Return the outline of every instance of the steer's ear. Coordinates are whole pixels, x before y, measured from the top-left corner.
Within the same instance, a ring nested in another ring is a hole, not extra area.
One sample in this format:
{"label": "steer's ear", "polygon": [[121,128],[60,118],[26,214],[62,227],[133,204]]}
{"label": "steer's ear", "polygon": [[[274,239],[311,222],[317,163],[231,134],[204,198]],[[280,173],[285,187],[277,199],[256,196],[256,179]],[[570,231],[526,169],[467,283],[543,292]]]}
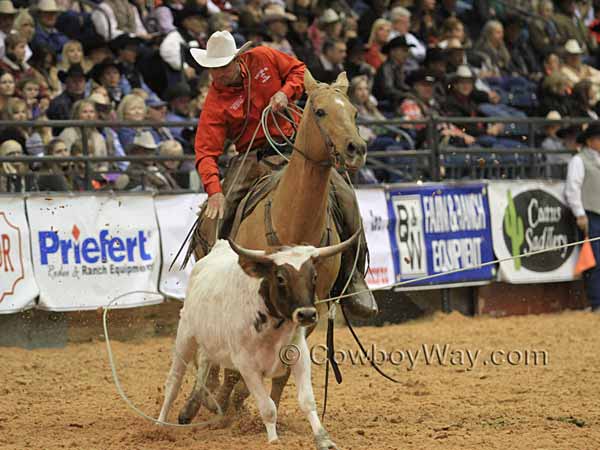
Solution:
{"label": "steer's ear", "polygon": [[238,263],[244,272],[249,276],[255,278],[263,278],[267,277],[270,272],[273,263],[269,261],[259,261],[240,255],[238,261]]}

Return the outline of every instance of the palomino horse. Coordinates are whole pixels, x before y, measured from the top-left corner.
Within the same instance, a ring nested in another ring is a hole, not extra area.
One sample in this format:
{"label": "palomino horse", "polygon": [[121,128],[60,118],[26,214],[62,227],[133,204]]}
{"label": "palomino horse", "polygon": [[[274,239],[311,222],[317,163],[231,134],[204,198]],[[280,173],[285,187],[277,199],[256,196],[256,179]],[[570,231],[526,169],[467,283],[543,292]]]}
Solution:
{"label": "palomino horse", "polygon": [[[332,181],[338,197],[344,195],[352,197],[352,191],[334,168],[342,165],[351,170],[356,170],[364,165],[366,158],[366,142],[360,137],[355,121],[358,112],[347,97],[348,81],[345,73],[341,73],[332,85],[317,83],[307,69],[304,82],[308,100],[298,130],[293,153],[277,185],[240,224],[236,236],[231,236],[243,247],[257,249],[270,249],[266,230],[274,231],[281,245],[291,245],[304,243],[318,247],[327,233],[328,224],[333,222],[328,204]],[[179,417],[180,422],[189,422],[195,415],[201,403],[213,411],[217,410],[205,396],[203,387],[209,369],[199,354],[199,367],[196,385],[191,396]],[[318,265],[317,295],[321,298],[327,297],[339,273],[341,257],[337,255]],[[224,382],[216,399],[225,411],[231,390],[239,379],[239,374],[226,371]],[[290,371],[287,376],[273,381],[271,397],[278,404]],[[213,389],[218,382],[218,367],[212,367],[208,376],[207,388]],[[236,385],[236,403],[238,407],[247,395],[243,382]],[[330,244],[339,243],[340,238],[334,225],[330,230]],[[353,219],[355,228],[359,227],[360,220],[358,216]],[[269,215],[271,219],[271,227],[265,220]],[[265,215],[266,207],[270,208],[270,214]]]}

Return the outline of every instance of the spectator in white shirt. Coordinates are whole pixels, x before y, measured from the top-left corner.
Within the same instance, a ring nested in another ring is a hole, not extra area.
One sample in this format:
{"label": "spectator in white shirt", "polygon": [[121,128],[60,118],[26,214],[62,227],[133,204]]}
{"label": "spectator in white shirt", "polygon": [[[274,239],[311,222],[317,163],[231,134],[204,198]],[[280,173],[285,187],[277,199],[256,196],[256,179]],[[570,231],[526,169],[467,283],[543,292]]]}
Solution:
{"label": "spectator in white shirt", "polygon": [[[600,124],[594,123],[589,126],[577,139],[583,146],[580,152],[569,161],[565,192],[566,200],[576,218],[577,224],[585,237],[594,238],[600,236]],[[584,282],[588,299],[593,312],[600,313],[600,240],[591,243],[595,259],[599,263],[593,268],[584,272]]]}
{"label": "spectator in white shirt", "polygon": [[198,48],[203,46],[208,30],[208,25],[205,18],[208,13],[206,9],[193,5],[186,5],[182,10],[177,13],[175,24],[178,28],[167,34],[160,46],[159,50],[160,56],[169,69],[168,74],[168,85],[175,84],[183,79],[182,75],[187,79],[195,78],[196,74],[195,70],[185,59],[189,48]]}
{"label": "spectator in white shirt", "polygon": [[426,46],[415,36],[409,32],[411,20],[411,14],[409,10],[403,7],[399,6],[392,9],[390,13],[390,20],[392,25],[392,29],[389,36],[389,40],[390,40],[398,36],[405,36],[407,43],[411,44],[410,52],[411,58],[418,63],[422,63],[424,61],[426,54]]}

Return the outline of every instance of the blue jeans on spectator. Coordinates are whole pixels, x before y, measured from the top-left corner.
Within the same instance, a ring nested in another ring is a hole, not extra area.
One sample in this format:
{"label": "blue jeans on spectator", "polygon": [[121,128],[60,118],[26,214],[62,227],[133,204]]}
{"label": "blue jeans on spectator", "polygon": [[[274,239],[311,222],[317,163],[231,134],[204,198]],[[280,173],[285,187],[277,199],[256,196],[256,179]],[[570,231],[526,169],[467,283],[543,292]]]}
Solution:
{"label": "blue jeans on spectator", "polygon": [[[478,110],[487,117],[496,117],[519,118],[527,118],[527,115],[523,112],[515,108],[502,104],[483,103],[479,105]],[[504,126],[505,127],[504,134],[512,136],[527,136],[528,132],[528,126],[524,123],[505,123]]]}
{"label": "blue jeans on spectator", "polygon": [[514,140],[508,138],[488,135],[482,135],[477,138],[477,144],[483,147],[498,148],[514,148],[516,149],[525,147],[521,142]]}
{"label": "blue jeans on spectator", "polygon": [[[593,309],[600,308],[600,241],[595,241],[591,243],[594,256],[596,260],[597,264],[595,267],[585,272],[583,276],[587,297]],[[586,210],[589,226],[589,238],[600,237],[600,215]]]}
{"label": "blue jeans on spectator", "polygon": [[510,76],[504,76],[502,77],[492,77],[484,79],[488,86],[499,94],[501,98],[501,103],[514,106],[521,108],[534,108],[538,105],[537,96],[537,84],[523,77],[519,76],[514,77]]}

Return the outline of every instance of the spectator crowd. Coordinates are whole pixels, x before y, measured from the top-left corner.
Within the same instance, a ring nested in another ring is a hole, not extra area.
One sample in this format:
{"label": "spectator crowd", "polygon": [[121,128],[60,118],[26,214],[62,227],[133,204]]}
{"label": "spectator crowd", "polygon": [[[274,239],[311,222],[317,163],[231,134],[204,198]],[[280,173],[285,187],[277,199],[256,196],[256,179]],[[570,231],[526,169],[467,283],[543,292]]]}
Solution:
{"label": "spectator crowd", "polygon": [[[556,121],[574,117],[597,119],[600,112],[600,0],[158,0],[154,3],[137,0],[0,0],[0,110],[3,121],[67,120],[95,120],[102,125],[94,128],[27,126],[18,124],[0,127],[0,157],[24,155],[38,158],[31,163],[0,163],[0,192],[35,190],[85,190],[88,182],[84,163],[45,163],[43,156],[74,156],[88,154],[101,157],[135,155],[175,157],[193,153],[194,129],[187,125],[200,116],[210,81],[208,73],[196,64],[188,49],[205,47],[208,37],[216,30],[230,30],[240,47],[246,41],[268,46],[302,59],[317,80],[330,83],[344,70],[350,81],[349,95],[363,121],[397,118],[415,121],[441,116],[474,118],[543,116]],[[361,125],[359,130],[373,151],[431,148],[433,136],[441,138],[437,144],[447,149],[475,147],[514,149],[532,145],[550,151],[576,148],[580,127],[555,124],[541,128],[532,143],[528,128],[518,123],[469,122],[441,123],[436,133],[428,133],[425,124]],[[94,162],[91,184],[94,189],[163,190],[189,188],[193,164],[164,158],[156,162]],[[363,182],[401,181],[403,175],[382,170],[364,170]],[[446,157],[444,166],[465,171],[470,163],[467,156]],[[111,122],[155,121],[158,126],[124,127],[101,126]],[[542,155],[544,161],[565,165],[569,156]],[[499,163],[519,163],[516,156],[502,156]],[[29,168],[40,173],[36,176],[18,176]],[[390,165],[403,159],[389,158]]]}

